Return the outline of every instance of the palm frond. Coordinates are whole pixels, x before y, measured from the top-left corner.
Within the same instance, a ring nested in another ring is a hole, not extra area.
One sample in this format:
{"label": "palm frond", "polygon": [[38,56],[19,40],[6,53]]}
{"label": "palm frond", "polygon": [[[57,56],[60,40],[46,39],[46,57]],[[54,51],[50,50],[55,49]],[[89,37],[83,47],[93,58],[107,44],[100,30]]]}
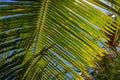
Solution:
{"label": "palm frond", "polygon": [[[88,70],[90,67],[95,68],[96,66],[96,62],[101,60],[104,55],[109,53],[101,47],[99,43],[103,44],[107,46],[109,46],[104,42],[108,43],[111,39],[110,36],[116,35],[115,41],[116,39],[118,40],[116,32],[114,31],[119,28],[118,27],[119,22],[114,20],[110,17],[104,13],[102,12],[94,6],[93,5],[99,6],[102,8],[107,9],[119,15],[119,11],[107,5],[103,2],[94,0],[90,0],[86,1],[82,0],[47,0],[42,0],[40,1],[22,1],[4,2],[0,2],[1,9],[0,12],[0,58],[0,63],[2,63],[0,66],[0,78],[3,79],[11,79],[36,80],[41,79],[39,80],[54,79],[63,79],[61,80],[74,78],[77,80],[77,79],[84,80],[84,78],[83,77],[91,79],[90,75],[88,74]],[[113,4],[118,7],[119,3],[119,1],[114,1]],[[35,44],[35,52],[33,55],[32,53],[34,45]],[[83,73],[80,76],[78,72]],[[113,2],[111,1],[107,1],[111,3]],[[109,35],[109,36],[105,35],[105,33]],[[7,56],[4,55],[7,54]]]}

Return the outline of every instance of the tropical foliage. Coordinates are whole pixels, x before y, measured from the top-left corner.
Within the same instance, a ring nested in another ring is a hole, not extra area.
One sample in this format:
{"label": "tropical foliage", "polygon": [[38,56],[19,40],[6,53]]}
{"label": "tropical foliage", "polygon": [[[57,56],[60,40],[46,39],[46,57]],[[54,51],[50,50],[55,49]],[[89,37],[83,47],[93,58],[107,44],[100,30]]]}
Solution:
{"label": "tropical foliage", "polygon": [[[0,80],[40,80],[71,80],[76,79],[74,80],[94,79],[96,78],[102,80],[119,80],[120,76],[116,77],[119,73],[119,69],[120,47],[120,9],[120,1],[116,0],[105,0],[107,1],[101,0],[31,0],[9,1],[4,2],[4,0],[0,2]],[[111,14],[109,15],[105,12],[110,12]],[[113,19],[112,16],[116,16]],[[91,74],[91,69],[93,71]]]}

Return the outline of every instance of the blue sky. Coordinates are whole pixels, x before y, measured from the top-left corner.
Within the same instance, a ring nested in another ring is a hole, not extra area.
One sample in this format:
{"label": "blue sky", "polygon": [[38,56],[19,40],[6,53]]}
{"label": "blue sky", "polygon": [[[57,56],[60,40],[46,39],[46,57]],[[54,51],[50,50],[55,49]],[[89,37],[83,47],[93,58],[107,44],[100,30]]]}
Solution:
{"label": "blue sky", "polygon": [[11,1],[13,0],[0,0],[0,2],[6,2]]}

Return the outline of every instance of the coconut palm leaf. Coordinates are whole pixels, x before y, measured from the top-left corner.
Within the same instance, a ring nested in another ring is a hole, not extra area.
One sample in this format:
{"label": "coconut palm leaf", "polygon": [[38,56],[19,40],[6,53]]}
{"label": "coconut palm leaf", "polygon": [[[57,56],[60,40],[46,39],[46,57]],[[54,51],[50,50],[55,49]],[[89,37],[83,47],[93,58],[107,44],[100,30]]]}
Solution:
{"label": "coconut palm leaf", "polygon": [[[107,35],[113,36],[115,32],[114,32],[118,27],[119,22],[114,20],[91,4],[102,7],[102,8],[107,9],[119,15],[119,11],[104,4],[104,2],[93,0],[84,1],[84,0],[47,0],[41,0],[39,1],[16,1],[4,2],[0,2],[0,58],[0,79],[4,80],[5,79],[10,79],[33,80],[46,80],[53,79],[68,80],[73,78],[83,80],[87,77],[91,79],[90,75],[88,74],[88,70],[90,67],[95,68],[96,66],[96,62],[100,61],[103,56],[109,53],[105,50],[99,44],[109,45],[104,42],[108,42],[112,39],[110,37],[105,35],[104,33],[109,34]],[[119,7],[119,0],[112,3]],[[82,73],[82,75],[79,74]]]}

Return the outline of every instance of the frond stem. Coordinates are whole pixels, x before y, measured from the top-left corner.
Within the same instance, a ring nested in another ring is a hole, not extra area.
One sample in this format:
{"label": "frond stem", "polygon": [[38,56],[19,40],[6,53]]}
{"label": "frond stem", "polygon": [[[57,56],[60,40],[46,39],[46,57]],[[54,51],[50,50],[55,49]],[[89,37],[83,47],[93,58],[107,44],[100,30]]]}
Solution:
{"label": "frond stem", "polygon": [[37,52],[36,51],[37,46],[40,35],[41,29],[42,26],[45,18],[46,11],[48,3],[49,0],[44,0],[43,3],[42,10],[41,11],[40,18],[38,22],[38,29],[37,30],[35,43],[33,53]]}

